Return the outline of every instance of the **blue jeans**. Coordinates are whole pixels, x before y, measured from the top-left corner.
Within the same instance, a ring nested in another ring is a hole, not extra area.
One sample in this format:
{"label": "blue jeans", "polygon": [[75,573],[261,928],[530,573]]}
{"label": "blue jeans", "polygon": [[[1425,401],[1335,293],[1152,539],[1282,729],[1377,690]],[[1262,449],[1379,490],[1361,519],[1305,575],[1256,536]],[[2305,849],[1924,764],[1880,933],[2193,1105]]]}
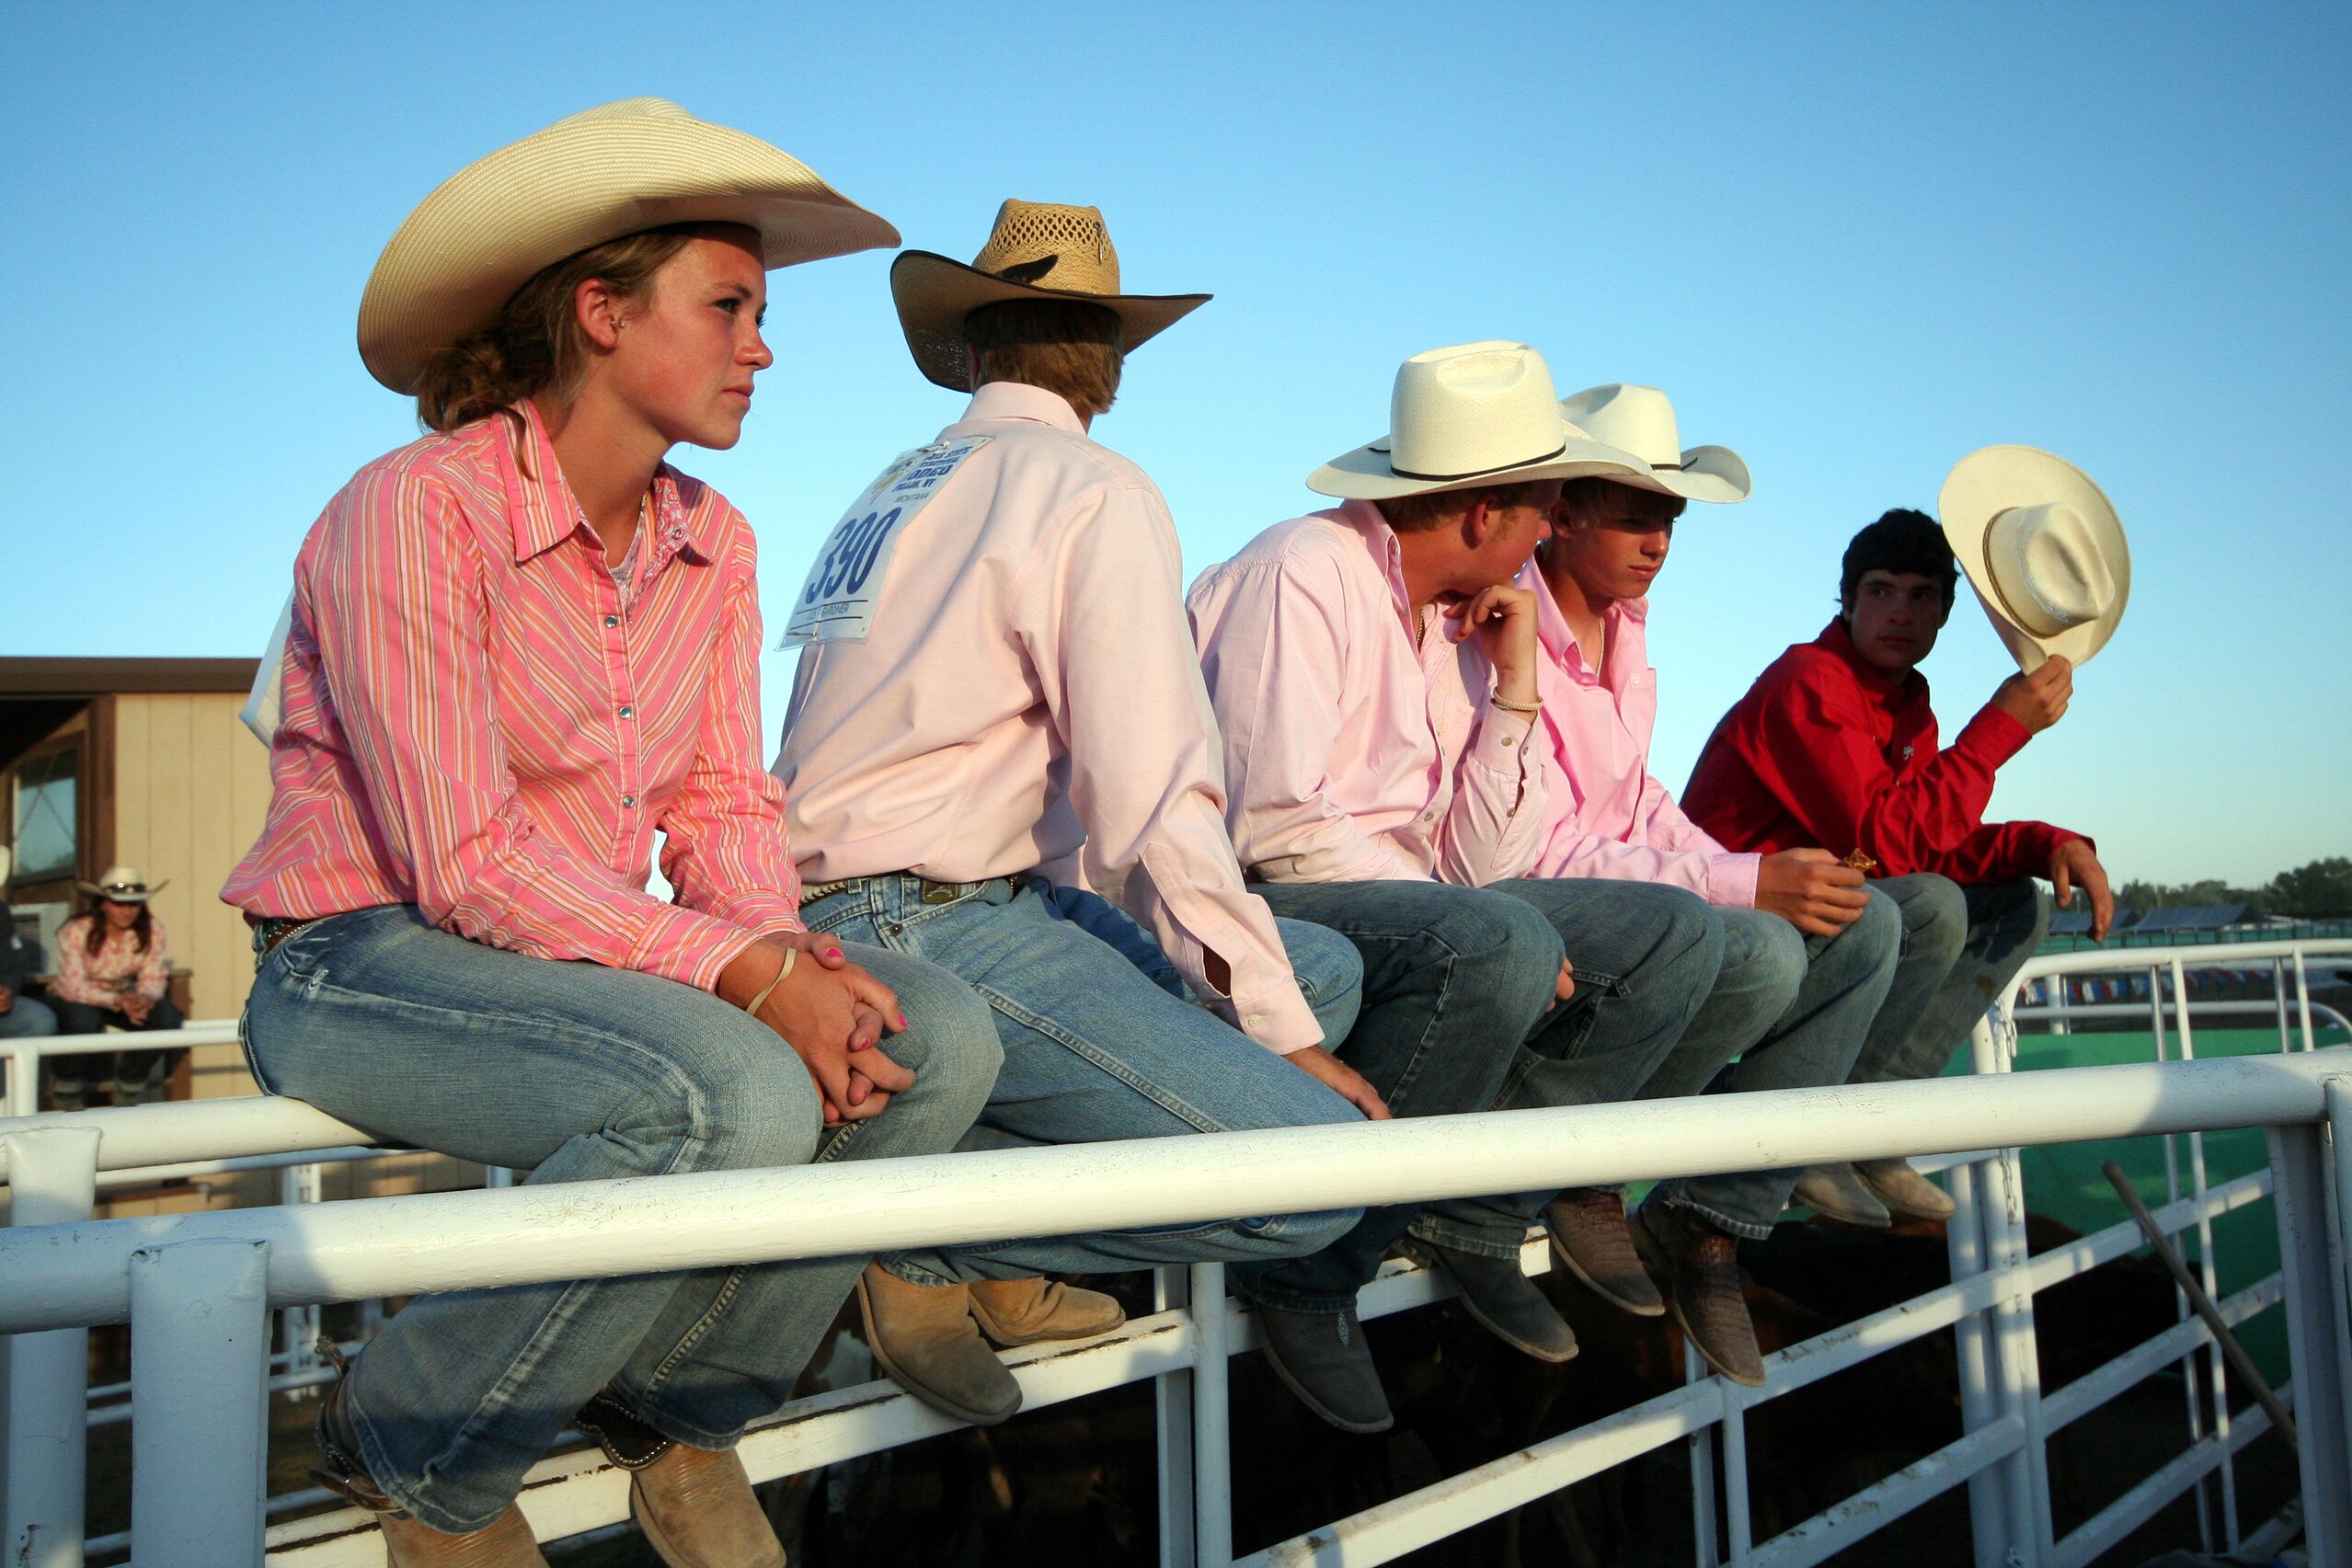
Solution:
{"label": "blue jeans", "polygon": [[[989,1005],[1004,1061],[985,1109],[959,1148],[1003,1149],[1349,1122],[1360,1115],[1334,1091],[1206,1012],[1158,988],[1117,950],[1051,910],[1038,883],[1000,878],[952,897],[908,874],[865,878],[801,910],[810,928],[925,958],[967,981]],[[912,1251],[885,1259],[885,1266],[912,1283],[933,1285],[1050,1273],[1118,1272],[1165,1264],[1283,1257],[1322,1247],[1357,1219],[1350,1211],[1215,1219],[1202,1223]]]}
{"label": "blue jeans", "polygon": [[[1363,958],[1365,1007],[1338,1054],[1377,1090],[1399,1118],[1481,1111],[1492,1099],[1521,1040],[1552,1002],[1562,947],[1549,923],[1520,900],[1488,890],[1400,880],[1253,886],[1279,915],[1313,922],[1349,940]],[[1371,1208],[1344,1237],[1311,1257],[1234,1271],[1236,1283],[1254,1299],[1291,1310],[1335,1312],[1348,1309],[1419,1210],[1418,1204]]]}
{"label": "blue jeans", "polygon": [[[297,1097],[383,1139],[492,1165],[531,1168],[530,1185],[946,1152],[983,1104],[1000,1057],[985,1009],[951,976],[896,953],[850,947],[847,955],[895,990],[912,1026],[880,1047],[918,1077],[879,1116],[828,1132],[816,1089],[797,1056],[766,1026],[711,995],[656,976],[501,952],[435,929],[411,906],[395,904],[325,919],[285,938],[260,965],[241,1025],[250,1067],[266,1091]],[[671,1437],[709,1449],[731,1446],[747,1424],[778,1409],[866,1260],[853,1256],[422,1296],[388,1322],[355,1363],[344,1393],[362,1466],[385,1494],[431,1528],[455,1532],[487,1526],[512,1501],[527,1471],[589,1399],[609,1385],[641,1419]]]}
{"label": "blue jeans", "polygon": [[[1595,878],[1510,879],[1492,888],[1533,907],[1555,933],[1575,966],[1576,992],[1568,1002],[1545,1016],[1518,1048],[1490,1108],[1502,1110],[1615,1103],[1634,1099],[1660,1070],[1714,987],[1725,957],[1723,926],[1703,900],[1685,891],[1656,884]],[[1453,1249],[1496,1256],[1516,1256],[1529,1223],[1553,1192],[1444,1200],[1429,1206],[1411,1229],[1421,1239]]]}
{"label": "blue jeans", "polygon": [[58,1032],[56,1016],[46,1004],[36,999],[18,993],[8,1010],[0,1013],[0,1039],[53,1036]]}
{"label": "blue jeans", "polygon": [[1921,874],[1876,881],[1870,885],[1894,900],[1902,918],[1902,957],[1893,987],[1855,1066],[1853,1082],[1901,1082],[1939,1075],[1978,1020],[1994,1003],[2046,937],[2051,906],[2033,878],[1963,888],[1939,875]]}
{"label": "blue jeans", "polygon": [[[1275,923],[1300,989],[1323,1031],[1325,1046],[1336,1049],[1355,1025],[1362,1002],[1362,960],[1348,940],[1318,925],[1277,918]],[[1123,910],[1098,895],[1080,887],[1038,884],[1051,914],[1072,922],[1115,949],[1152,982],[1176,998],[1203,1006],[1151,934]]]}
{"label": "blue jeans", "polygon": [[[1847,1082],[1897,971],[1901,918],[1893,900],[1874,893],[1861,918],[1829,937],[1807,935],[1779,916],[1750,909],[1717,909],[1727,936],[1723,976],[1672,1055],[1640,1095],[1647,1100],[1708,1093],[1829,1086]],[[1802,1168],[1671,1179],[1654,1192],[1654,1202],[1693,1209],[1720,1230],[1753,1240],[1769,1236]]]}

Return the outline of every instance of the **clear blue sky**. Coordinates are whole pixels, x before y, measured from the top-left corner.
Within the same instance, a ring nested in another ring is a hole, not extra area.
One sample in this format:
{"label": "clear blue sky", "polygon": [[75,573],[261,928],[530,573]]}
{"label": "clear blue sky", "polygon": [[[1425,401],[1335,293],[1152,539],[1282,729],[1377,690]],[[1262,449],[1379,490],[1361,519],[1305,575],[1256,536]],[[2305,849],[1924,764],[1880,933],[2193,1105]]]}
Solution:
{"label": "clear blue sky", "polygon": [[[6,607],[0,654],[227,655],[259,651],[303,531],[354,467],[414,434],[410,407],[367,378],[351,346],[357,299],[376,252],[417,199],[470,159],[581,107],[649,92],[780,143],[927,248],[970,256],[1003,196],[1100,204],[1139,292],[1213,291],[1217,300],[1136,356],[1119,407],[1096,429],[1160,480],[1195,571],[1313,501],[1301,481],[1315,464],[1382,430],[1394,363],[1423,347],[1495,336],[1538,344],[1564,391],[1615,379],[1666,386],[1692,440],[1737,447],[1758,480],[1747,505],[1692,509],[1654,600],[1651,650],[1662,675],[1657,772],[1678,787],[1713,721],[1770,658],[1827,619],[1843,541],[1887,505],[1929,507],[1955,459],[1996,441],[2045,445],[2084,466],[2116,499],[2134,542],[2135,593],[2120,635],[2079,680],[2074,712],[2003,772],[1994,808],[2092,832],[2118,876],[2252,878],[2351,846],[2352,505],[2343,478],[2352,412],[2352,8],[2312,6],[101,6],[21,0],[0,9],[0,275]],[[743,506],[761,532],[767,601],[781,605],[838,510],[888,455],[931,436],[960,406],[911,368],[875,253],[775,275],[769,337],[780,358],[736,451],[675,454]],[[2007,668],[1979,611],[1965,598],[1928,670],[1955,728]],[[768,708],[780,716],[789,658],[772,655]]]}

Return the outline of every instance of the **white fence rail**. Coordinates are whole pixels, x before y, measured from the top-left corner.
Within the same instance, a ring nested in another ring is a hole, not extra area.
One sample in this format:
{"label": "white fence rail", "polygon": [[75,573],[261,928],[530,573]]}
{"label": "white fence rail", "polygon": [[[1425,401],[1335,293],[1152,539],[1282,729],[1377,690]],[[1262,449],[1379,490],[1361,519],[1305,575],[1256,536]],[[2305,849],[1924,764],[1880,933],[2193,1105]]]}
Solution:
{"label": "white fence rail", "polygon": [[[2169,1195],[2159,1219],[2178,1233],[2268,1196],[2275,1202],[2285,1268],[2224,1303],[2236,1319],[2276,1306],[2287,1315],[2308,1533],[2318,1562],[2352,1562],[2351,1364],[2345,1322],[2352,1162],[2327,1154],[2352,1139],[2352,1053],[2311,1052],[2303,954],[2352,949],[2342,942],[2067,956],[2028,967],[2033,976],[2274,957],[2295,967],[2303,1053],[2008,1075],[2014,1034],[1979,1027],[1976,1078],[1486,1116],[1474,1139],[1450,1119],[591,1184],[98,1222],[86,1219],[98,1172],[350,1148],[364,1136],[291,1101],[220,1101],[0,1122],[17,1226],[0,1234],[0,1330],[10,1341],[6,1560],[39,1568],[80,1562],[82,1340],[89,1324],[130,1320],[135,1344],[173,1346],[132,1367],[137,1491],[130,1545],[142,1563],[250,1562],[263,1541],[258,1401],[230,1391],[258,1382],[270,1310],[473,1286],[641,1272],[1264,1212],[1271,1194],[1302,1209],[1904,1154],[1947,1154],[1956,1199],[1951,1284],[1770,1357],[1767,1387],[1751,1391],[1709,1379],[1242,1560],[1252,1564],[1382,1562],[1651,1448],[1691,1442],[1702,1562],[1807,1564],[1965,1481],[1979,1563],[2083,1563],[2263,1431],[2259,1413],[2220,1413],[2186,1453],[2062,1540],[2053,1537],[2043,1437],[2210,1337],[2190,1320],[2044,1400],[2034,1346],[2033,1295],[2140,1244],[2128,1224],[2028,1257],[2019,1146],[2242,1127],[2270,1128],[2270,1170],[2217,1188]],[[1162,1271],[1162,1310],[1084,1349],[1046,1345],[1007,1355],[1033,1407],[1151,1377],[1161,1391],[1163,1562],[1225,1566],[1232,1557],[1225,1390],[1227,1358],[1253,1345],[1253,1320],[1224,1296],[1221,1268]],[[1959,1336],[1964,1436],[1770,1541],[1750,1539],[1741,1419],[1748,1409],[1898,1345],[1950,1328]],[[754,1478],[787,1474],[947,1430],[953,1425],[881,1383],[799,1401],[744,1442]],[[534,1471],[522,1505],[544,1539],[625,1518],[626,1481],[591,1450],[555,1457]],[[272,1562],[380,1564],[381,1548],[365,1516],[339,1511],[268,1529]],[[1428,1276],[1394,1266],[1364,1296],[1367,1317],[1437,1299]],[[202,1400],[201,1427],[155,1416]]]}

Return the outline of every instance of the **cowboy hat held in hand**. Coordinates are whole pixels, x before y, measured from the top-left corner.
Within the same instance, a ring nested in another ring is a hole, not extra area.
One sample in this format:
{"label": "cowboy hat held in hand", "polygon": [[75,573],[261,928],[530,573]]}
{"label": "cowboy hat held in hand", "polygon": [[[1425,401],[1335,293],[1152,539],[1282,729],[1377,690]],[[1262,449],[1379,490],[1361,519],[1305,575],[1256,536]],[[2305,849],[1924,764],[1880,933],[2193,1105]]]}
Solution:
{"label": "cowboy hat held in hand", "polygon": [[411,393],[432,353],[488,325],[515,291],[544,269],[579,251],[643,230],[689,223],[731,223],[759,231],[763,260],[772,269],[900,243],[894,226],[839,193],[807,166],[758,137],[694,119],[679,106],[659,98],[638,97],[577,113],[482,158],[446,180],[418,205],[384,249],[368,281],[360,310],[357,338],[363,361],[379,382],[397,393]]}
{"label": "cowboy hat held in hand", "polygon": [[2024,671],[2030,673],[2056,655],[2080,667],[2105,646],[2122,619],[2130,587],[2130,552],[2114,505],[2086,474],[2053,454],[2024,445],[1986,447],[1962,459],[1944,483],[1939,500],[1940,521],[1947,541],[1998,633]]}
{"label": "cowboy hat held in hand", "polygon": [[1723,504],[1748,499],[1751,486],[1749,467],[1736,452],[1718,444],[1682,449],[1674,408],[1669,395],[1659,389],[1626,383],[1609,383],[1572,395],[1559,403],[1562,416],[1591,440],[1635,455],[1652,470],[1647,475],[1623,478],[1616,482],[1693,500]]}
{"label": "cowboy hat held in hand", "polygon": [[1026,300],[1089,303],[1108,309],[1120,319],[1120,351],[1127,354],[1212,297],[1204,293],[1159,296],[1122,294],[1119,258],[1097,208],[1008,200],[1003,202],[987,242],[969,265],[935,253],[910,249],[894,259],[890,276],[893,299],[917,368],[934,383],[958,392],[972,392],[972,367],[963,325],[972,311],[987,305]]}
{"label": "cowboy hat held in hand", "polygon": [[1538,351],[1522,342],[1487,340],[1426,350],[1405,361],[1394,378],[1389,434],[1323,464],[1306,481],[1312,490],[1336,498],[1378,499],[1482,485],[1597,476],[1635,485],[1651,479],[1653,471],[1638,456],[1593,441],[1563,418],[1547,364]]}
{"label": "cowboy hat held in hand", "polygon": [[75,886],[83,894],[114,902],[143,902],[168,886],[168,880],[149,886],[138,867],[125,864],[117,864],[107,867],[96,883],[77,880]]}

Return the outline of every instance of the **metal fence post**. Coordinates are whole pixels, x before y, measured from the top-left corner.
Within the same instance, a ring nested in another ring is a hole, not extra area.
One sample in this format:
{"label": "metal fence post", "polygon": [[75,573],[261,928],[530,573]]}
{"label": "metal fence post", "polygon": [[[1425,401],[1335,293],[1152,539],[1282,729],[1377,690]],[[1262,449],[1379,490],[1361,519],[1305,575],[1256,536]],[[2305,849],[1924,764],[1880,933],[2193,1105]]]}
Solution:
{"label": "metal fence post", "polygon": [[[1997,1347],[1984,1312],[1969,1312],[1954,1325],[1964,1433],[1971,1435],[2001,1418],[1995,1391]],[[1986,1272],[1983,1211],[1986,1183],[1975,1164],[1962,1164],[1950,1169],[1951,1193],[1956,1210],[1946,1228],[1951,1277],[1956,1284]],[[1968,1482],[1975,1568],[2005,1568],[2012,1544],[2001,1477],[1989,1468],[1972,1474]]]}
{"label": "metal fence post", "polygon": [[1194,1519],[1195,1560],[1200,1568],[1230,1568],[1233,1559],[1228,1336],[1224,1267],[1210,1262],[1190,1266],[1189,1292],[1195,1332],[1192,1391]]}
{"label": "metal fence post", "polygon": [[132,1555],[134,1562],[188,1568],[248,1568],[262,1559],[265,1519],[269,1343],[266,1242],[212,1237],[136,1251],[131,1261],[133,1428]]}
{"label": "metal fence post", "polygon": [[[290,1379],[316,1373],[325,1364],[316,1348],[323,1321],[322,1308],[315,1304],[282,1307],[278,1315],[284,1370]],[[289,1207],[323,1201],[323,1166],[313,1162],[285,1167],[280,1173],[280,1203]],[[312,1390],[294,1384],[295,1398],[307,1397]]]}
{"label": "metal fence post", "polygon": [[6,1054],[7,1071],[5,1114],[12,1118],[33,1116],[39,1109],[40,1052],[36,1039],[23,1038],[9,1044]]}
{"label": "metal fence post", "polygon": [[[1193,1409],[1194,1383],[1189,1368],[1162,1373],[1154,1379],[1160,1568],[1193,1568],[1196,1553],[1195,1528],[1196,1496]],[[1156,1311],[1188,1310],[1192,1300],[1188,1270],[1181,1265],[1162,1265],[1154,1270],[1154,1308]],[[1191,1338],[1197,1358],[1200,1338],[1196,1322]]]}
{"label": "metal fence post", "polygon": [[2352,1562],[2352,1389],[2346,1388],[2339,1348],[2344,1329],[2339,1311],[2341,1288],[2329,1263],[2332,1249],[2325,1221],[2326,1158],[2323,1123],[2267,1128],[2285,1293],[2282,1305],[2289,1333],[2307,1543],[2313,1564]]}
{"label": "metal fence post", "polygon": [[[0,1477],[0,1516],[6,1519],[6,1561],[9,1568],[80,1568],[84,1556],[88,1329],[75,1328],[17,1335],[6,1340],[8,1407],[5,1471]],[[87,1221],[93,1213],[99,1133],[86,1127],[14,1132],[0,1138],[6,1150],[15,1227]],[[23,1070],[23,1058],[13,1058],[12,1073]]]}

